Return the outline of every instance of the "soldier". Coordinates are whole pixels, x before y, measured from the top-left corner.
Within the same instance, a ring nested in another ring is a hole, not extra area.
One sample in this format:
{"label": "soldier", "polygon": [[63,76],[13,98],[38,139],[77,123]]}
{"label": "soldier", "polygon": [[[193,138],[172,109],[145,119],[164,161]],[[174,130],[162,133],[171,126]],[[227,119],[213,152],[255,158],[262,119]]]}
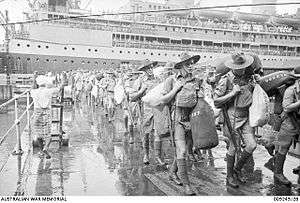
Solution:
{"label": "soldier", "polygon": [[[173,144],[175,144],[175,155],[174,160],[170,169],[169,178],[177,184],[180,185],[184,185],[185,195],[195,195],[195,192],[191,189],[190,183],[187,172],[187,165],[186,161],[187,149],[187,139],[191,138],[191,130],[188,128],[189,124],[189,114],[191,113],[191,109],[187,108],[183,108],[178,106],[178,98],[177,93],[179,93],[186,82],[190,80],[191,74],[188,70],[189,66],[198,62],[200,58],[199,56],[195,56],[191,57],[186,54],[181,57],[182,61],[174,65],[174,69],[175,75],[168,78],[165,82],[163,96],[159,99],[158,103],[171,107],[170,111],[171,111],[173,127],[174,131]],[[176,102],[173,101],[176,97]]]}
{"label": "soldier", "polygon": [[[300,102],[299,98],[300,92],[299,80],[296,80],[295,84],[291,85],[285,90],[282,103],[283,111],[284,115],[282,119],[283,121],[281,125],[277,139],[278,143],[278,150],[274,157],[274,182],[280,184],[287,185],[291,185],[291,182],[284,176],[283,172],[283,168],[287,153],[294,140],[296,142],[296,137],[299,133],[300,113],[299,115]],[[300,74],[300,65],[294,69],[294,74]]]}
{"label": "soldier", "polygon": [[141,89],[142,85],[142,83],[141,76],[145,74],[144,73],[140,71],[137,71],[133,72],[129,72],[127,75],[128,79],[125,79],[124,86],[126,97],[123,103],[124,111],[124,119],[126,131],[126,134],[129,133],[129,143],[132,144],[134,143],[134,139],[133,130],[135,124],[136,126],[137,118],[137,105],[135,101],[132,101],[135,99],[143,93],[147,89]]}
{"label": "soldier", "polygon": [[[154,125],[152,109],[150,106],[144,105],[140,97],[137,102],[138,102],[139,108],[141,111],[140,115],[142,116],[141,120],[144,122],[142,122],[143,144],[144,153],[143,162],[146,166],[150,163],[149,160],[150,140],[150,136],[153,135],[154,129]],[[157,62],[144,62],[144,64],[137,70],[145,72],[145,74],[141,85],[140,90],[146,89],[147,92],[147,90],[151,90],[154,85],[153,68],[159,63]]]}
{"label": "soldier", "polygon": [[[166,119],[165,116],[167,115],[162,114],[162,112],[155,108],[152,109],[153,112],[154,130],[154,149],[155,161],[161,166],[163,166],[167,164],[163,161],[162,152],[162,138],[163,138],[169,135],[167,133],[166,135],[166,127],[162,121]],[[169,62],[163,67],[159,67],[153,70],[154,74],[154,75],[157,80],[155,83],[156,84],[162,83],[167,80],[168,77],[170,76],[175,64],[176,63]],[[170,129],[167,129],[168,133]]]}
{"label": "soldier", "polygon": [[105,115],[109,118],[109,122],[111,122],[113,118],[114,114],[114,107],[115,109],[114,100],[114,88],[116,84],[115,80],[115,76],[113,72],[106,72],[106,74],[104,78],[100,80],[100,88],[102,88],[103,92],[104,101],[102,102],[104,103]]}
{"label": "soldier", "polygon": [[[224,123],[224,134],[229,136],[229,145],[226,157],[227,163],[227,174],[226,183],[227,185],[235,188],[239,187],[237,180],[244,183],[245,181],[241,174],[241,170],[247,162],[256,148],[257,144],[254,135],[254,131],[249,124],[249,108],[252,102],[252,94],[254,87],[252,82],[253,78],[253,72],[251,66],[254,60],[253,56],[238,53],[232,55],[232,59],[225,62],[225,66],[229,67],[232,71],[221,78],[215,90],[214,98],[216,107],[223,109]],[[245,147],[241,154],[241,156],[234,167],[236,151],[240,148],[237,138],[241,136],[245,143]]]}

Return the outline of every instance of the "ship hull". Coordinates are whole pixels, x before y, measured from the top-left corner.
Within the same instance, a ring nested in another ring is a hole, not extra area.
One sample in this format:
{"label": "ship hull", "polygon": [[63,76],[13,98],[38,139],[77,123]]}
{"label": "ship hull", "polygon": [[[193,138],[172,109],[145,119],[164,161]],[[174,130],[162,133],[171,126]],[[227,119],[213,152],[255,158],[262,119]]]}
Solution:
{"label": "ship hull", "polygon": [[[9,54],[10,58],[10,68],[11,68],[20,73],[31,73],[35,71],[43,72],[50,71],[58,72],[62,71],[78,69],[85,69],[89,70],[102,69],[119,68],[122,63],[138,64],[144,60],[157,61],[163,63],[170,61],[178,62],[180,54],[186,50],[177,51],[179,50],[149,49],[119,47],[74,45],[52,44],[41,42],[37,42],[29,40],[19,40],[15,39],[10,41],[10,50]],[[291,68],[297,66],[300,62],[300,57],[264,55],[259,56],[262,61],[264,67],[276,69]],[[213,64],[216,60],[230,56],[230,53],[198,52],[190,52],[191,55],[200,55],[200,60],[198,63],[201,65]],[[5,56],[5,52],[1,52],[2,57]]]}

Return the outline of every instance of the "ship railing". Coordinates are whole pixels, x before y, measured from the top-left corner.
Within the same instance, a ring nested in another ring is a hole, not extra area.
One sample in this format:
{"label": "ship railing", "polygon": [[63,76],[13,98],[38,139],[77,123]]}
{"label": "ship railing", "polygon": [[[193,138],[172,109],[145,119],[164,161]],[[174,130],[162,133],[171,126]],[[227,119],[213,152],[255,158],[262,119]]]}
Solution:
{"label": "ship railing", "polygon": [[[22,140],[21,135],[22,137],[21,126],[21,122],[23,122],[23,120],[26,120],[28,136],[28,140],[29,146],[31,145],[32,140],[31,123],[31,119],[30,110],[34,103],[30,101],[30,90],[32,89],[28,89],[21,94],[16,96],[8,101],[0,105],[0,110],[6,108],[11,105],[14,104],[14,122],[6,132],[0,139],[0,146],[1,146],[10,134],[14,131],[15,129],[17,142],[16,147],[12,153],[14,155],[21,155],[23,154],[22,145]],[[23,112],[19,113],[21,109],[19,103],[22,98],[23,101],[25,96],[26,98],[26,108]],[[27,149],[30,150],[31,146]]]}

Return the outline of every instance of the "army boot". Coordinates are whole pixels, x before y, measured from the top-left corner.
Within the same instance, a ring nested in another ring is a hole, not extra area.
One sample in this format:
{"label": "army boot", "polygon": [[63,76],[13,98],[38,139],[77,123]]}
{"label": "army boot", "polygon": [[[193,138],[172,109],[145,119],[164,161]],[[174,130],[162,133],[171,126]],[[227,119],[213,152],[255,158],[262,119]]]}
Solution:
{"label": "army boot", "polygon": [[247,152],[245,149],[241,154],[241,156],[236,165],[234,168],[234,174],[237,180],[241,182],[242,183],[246,183],[246,180],[242,175],[241,171],[243,167],[247,162],[251,156],[252,154]]}
{"label": "army boot", "polygon": [[279,153],[278,152],[275,156],[274,173],[274,182],[278,184],[289,185],[291,185],[291,182],[284,176],[283,172],[283,168],[286,157],[286,155],[283,155]]}
{"label": "army boot", "polygon": [[169,180],[173,181],[176,185],[180,185],[181,186],[183,185],[177,174],[178,170],[178,168],[177,163],[175,158],[170,169],[169,176]]}
{"label": "army boot", "polygon": [[233,167],[234,169],[235,156],[231,156],[228,154],[226,154],[227,162],[227,170],[226,185],[233,188],[238,188],[239,186],[237,182],[234,177],[234,171]]}
{"label": "army boot", "polygon": [[188,177],[186,161],[185,159],[177,159],[178,175],[184,186],[184,191],[185,195],[191,196],[196,194],[191,187],[190,182]]}
{"label": "army boot", "polygon": [[144,153],[143,162],[145,165],[149,165],[150,164],[149,157],[149,133],[146,133],[144,136],[143,145]]}

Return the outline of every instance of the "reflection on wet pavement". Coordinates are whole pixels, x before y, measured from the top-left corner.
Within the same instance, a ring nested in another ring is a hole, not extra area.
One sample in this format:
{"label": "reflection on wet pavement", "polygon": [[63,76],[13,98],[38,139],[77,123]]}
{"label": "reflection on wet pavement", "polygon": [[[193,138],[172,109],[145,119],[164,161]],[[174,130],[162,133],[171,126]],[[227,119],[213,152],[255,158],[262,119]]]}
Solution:
{"label": "reflection on wet pavement", "polygon": [[[137,132],[136,142],[132,145],[128,144],[122,120],[122,114],[121,110],[117,110],[117,115],[113,123],[109,123],[101,108],[94,109],[86,105],[82,105],[64,112],[64,129],[70,137],[70,146],[59,148],[57,143],[51,144],[52,160],[40,159],[36,151],[29,159],[28,164],[28,173],[24,172],[22,182],[17,189],[18,194],[47,196],[52,195],[58,196],[63,195],[147,195],[183,195],[183,188],[175,185],[169,181],[166,170],[155,166],[153,159],[149,160],[152,164],[145,166],[142,163],[143,154],[141,140]],[[213,149],[213,157],[204,154],[205,159],[201,162],[195,163],[189,163],[189,174],[191,182],[198,195],[273,195],[277,194],[292,195],[297,195],[294,184],[291,190],[284,188],[278,188],[273,185],[273,173],[263,166],[270,158],[265,150],[260,145],[254,154],[255,162],[255,166],[248,166],[253,169],[248,176],[248,183],[242,186],[238,189],[226,188],[225,182],[226,174],[226,165],[224,158],[226,153],[225,142],[220,142],[219,146]],[[297,164],[299,160],[292,157],[288,156],[285,166],[285,171],[286,175],[293,183],[297,183],[297,176],[292,173],[291,169]],[[163,144],[165,160],[169,163],[172,161],[172,147],[167,139]],[[151,152],[153,157],[153,145],[151,145]]]}
{"label": "reflection on wet pavement", "polygon": [[[64,113],[65,121],[65,130],[70,136],[70,146],[59,148],[57,143],[51,144],[52,160],[39,159],[37,152],[33,155],[31,172],[26,183],[26,189],[25,194],[46,196],[51,195],[164,195],[142,175],[141,154],[141,149],[139,145],[135,145],[129,146],[128,142],[123,142],[123,133],[121,128],[120,122],[115,125],[108,123],[100,108],[95,110],[84,105],[81,109],[77,106],[74,110]],[[116,127],[119,132],[116,135]]]}

